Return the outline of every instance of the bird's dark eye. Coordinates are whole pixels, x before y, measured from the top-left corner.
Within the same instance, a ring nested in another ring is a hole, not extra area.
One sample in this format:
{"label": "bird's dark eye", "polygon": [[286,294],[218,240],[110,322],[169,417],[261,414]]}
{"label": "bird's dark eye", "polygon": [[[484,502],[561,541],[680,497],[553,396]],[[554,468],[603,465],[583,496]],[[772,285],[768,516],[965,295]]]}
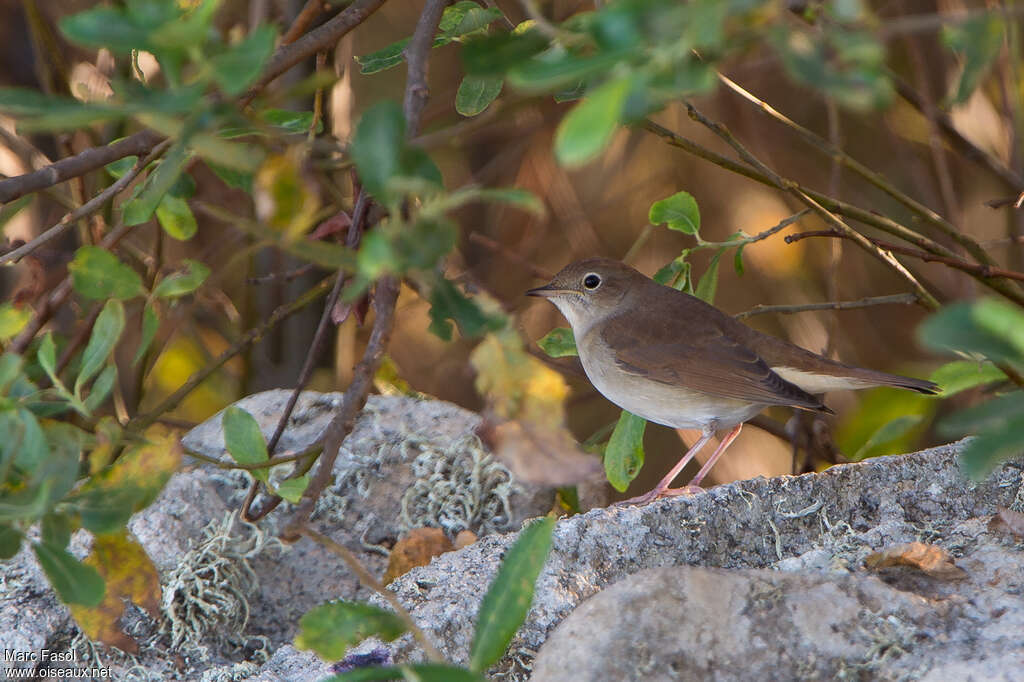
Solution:
{"label": "bird's dark eye", "polygon": [[599,287],[601,283],[601,278],[597,274],[591,273],[586,275],[583,281],[584,287],[590,290],[593,290]]}

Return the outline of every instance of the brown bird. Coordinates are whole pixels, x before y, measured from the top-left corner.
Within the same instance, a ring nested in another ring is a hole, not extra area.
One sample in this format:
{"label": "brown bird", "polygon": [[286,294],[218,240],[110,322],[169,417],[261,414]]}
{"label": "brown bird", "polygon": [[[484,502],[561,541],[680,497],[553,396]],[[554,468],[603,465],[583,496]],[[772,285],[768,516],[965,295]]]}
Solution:
{"label": "brown bird", "polygon": [[[651,492],[626,502],[645,503],[663,496],[700,491],[700,483],[739,433],[743,423],[768,406],[781,405],[825,413],[832,413],[814,394],[833,390],[893,386],[930,394],[938,393],[938,386],[932,382],[845,365],[752,329],[698,298],[657,283],[621,262],[597,257],[567,265],[547,285],[529,290],[526,295],[548,298],[571,324],[582,366],[594,387],[614,404],[649,421],[675,428],[700,429],[703,435]],[[731,429],[691,482],[683,488],[670,489],[671,482],[718,429]]]}

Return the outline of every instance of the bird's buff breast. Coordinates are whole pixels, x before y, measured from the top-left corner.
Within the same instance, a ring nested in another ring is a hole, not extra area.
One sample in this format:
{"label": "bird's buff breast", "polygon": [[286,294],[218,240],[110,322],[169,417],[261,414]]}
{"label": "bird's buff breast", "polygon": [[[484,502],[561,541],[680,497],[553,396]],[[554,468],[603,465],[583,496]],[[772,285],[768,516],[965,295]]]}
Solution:
{"label": "bird's buff breast", "polygon": [[716,428],[726,428],[745,421],[761,411],[764,406],[734,399],[718,397],[655,381],[625,371],[619,368],[610,349],[597,339],[598,334],[587,334],[581,342],[577,342],[580,359],[589,380],[604,397],[621,408],[653,422],[674,428],[702,429],[714,423]]}

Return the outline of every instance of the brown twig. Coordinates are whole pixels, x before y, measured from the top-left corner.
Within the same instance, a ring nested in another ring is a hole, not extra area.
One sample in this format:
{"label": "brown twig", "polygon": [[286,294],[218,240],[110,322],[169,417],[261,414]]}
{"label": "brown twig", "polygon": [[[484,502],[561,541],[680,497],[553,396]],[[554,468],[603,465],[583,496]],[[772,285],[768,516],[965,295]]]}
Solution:
{"label": "brown twig", "polygon": [[687,110],[692,118],[712,131],[735,150],[744,161],[770,178],[776,187],[791,194],[814,211],[828,224],[847,235],[856,244],[868,253],[887,265],[904,279],[916,293],[921,304],[932,310],[939,309],[939,304],[932,294],[925,289],[909,270],[893,256],[874,245],[863,235],[855,231],[833,213],[791,181],[782,177],[758,159],[723,125],[706,117],[690,103],[686,103]]}
{"label": "brown twig", "polygon": [[286,45],[291,43],[298,39],[321,13],[324,7],[324,0],[307,0],[307,1],[294,20],[289,28],[282,37],[281,44]]}
{"label": "brown twig", "polygon": [[1005,165],[995,157],[968,140],[957,128],[948,114],[930,105],[921,94],[895,74],[890,74],[898,94],[927,118],[933,119],[946,139],[955,150],[969,160],[987,168],[1010,188],[1015,191],[1024,190],[1024,177]]}
{"label": "brown twig", "polygon": [[147,154],[164,138],[157,133],[147,130],[102,147],[90,148],[74,156],[62,159],[36,171],[13,177],[0,181],[0,204],[11,201],[25,195],[85,174],[122,158]]}
{"label": "brown twig", "polygon": [[[997,278],[1004,278],[1019,281],[1024,281],[1024,273],[1014,271],[994,266],[971,263],[955,257],[938,256],[874,238],[868,238],[874,245],[882,249],[909,256],[925,262],[932,262],[941,263],[961,271],[975,275],[980,279]],[[832,230],[819,230],[793,234],[785,237],[786,243],[791,243],[812,237],[827,237],[848,239],[848,235]]]}
{"label": "brown twig", "polygon": [[741,319],[756,315],[773,313],[784,314],[789,314],[808,311],[835,310],[847,310],[887,304],[915,304],[918,300],[916,294],[905,293],[899,294],[869,297],[851,301],[836,301],[817,303],[782,305],[756,305],[749,310],[733,315],[737,319]]}
{"label": "brown twig", "polygon": [[49,241],[59,236],[81,218],[89,215],[98,210],[109,200],[128,186],[146,166],[162,154],[170,144],[169,140],[158,144],[128,172],[90,200],[78,208],[62,217],[60,221],[27,243],[0,256],[0,265],[17,261]]}
{"label": "brown twig", "polygon": [[[832,212],[883,231],[910,243],[931,254],[949,257],[957,256],[950,249],[909,229],[888,217],[872,212],[805,187],[788,179],[790,186],[797,188]],[[667,144],[676,147],[729,171],[768,186],[777,186],[769,175],[717,153],[650,120],[645,120],[642,124],[643,128],[661,137]],[[997,279],[985,278],[969,272],[982,283],[1017,304],[1024,305],[1024,294],[1015,286]]]}
{"label": "brown twig", "polygon": [[[335,277],[334,285],[325,302],[322,314],[294,388],[283,410],[271,439],[268,442],[268,454],[273,454],[285,430],[299,398],[311,377],[315,363],[327,334],[332,314],[345,282],[345,271],[339,271]],[[353,249],[358,247],[371,202],[367,193],[360,189],[353,212],[353,219],[346,240],[346,246]],[[273,511],[283,500],[279,495],[272,495],[256,510],[251,509],[260,488],[260,480],[254,480],[242,509],[243,518],[251,522],[257,521]]]}
{"label": "brown twig", "polygon": [[342,559],[359,580],[362,585],[383,597],[393,608],[397,616],[404,621],[410,632],[423,649],[428,659],[437,663],[443,663],[445,659],[435,646],[430,642],[425,633],[415,622],[394,593],[383,586],[361,563],[349,549],[326,536],[306,526],[302,526],[298,531],[327,548]]}
{"label": "brown twig", "polygon": [[[353,372],[353,379],[345,393],[341,403],[325,431],[323,452],[317,463],[317,468],[282,536],[286,540],[295,538],[300,534],[307,531],[306,524],[317,500],[332,478],[334,465],[343,441],[351,431],[373,385],[373,378],[381,362],[393,328],[399,283],[393,276],[387,275],[378,280],[374,290],[373,305],[375,313],[375,322],[363,357]],[[407,125],[407,139],[418,134],[421,115],[429,94],[427,86],[427,71],[429,52],[442,14],[449,0],[428,0],[406,50],[407,76],[403,109]]]}
{"label": "brown twig", "polygon": [[302,452],[272,457],[265,461],[253,463],[228,462],[185,447],[184,451],[186,455],[225,470],[244,470],[249,471],[259,469],[268,468],[317,456],[321,448],[317,445]]}
{"label": "brown twig", "polygon": [[329,49],[354,28],[359,25],[384,4],[385,0],[357,0],[333,18],[290,43],[281,46],[269,60],[261,76],[239,102],[246,107],[265,86],[304,59],[322,50]]}

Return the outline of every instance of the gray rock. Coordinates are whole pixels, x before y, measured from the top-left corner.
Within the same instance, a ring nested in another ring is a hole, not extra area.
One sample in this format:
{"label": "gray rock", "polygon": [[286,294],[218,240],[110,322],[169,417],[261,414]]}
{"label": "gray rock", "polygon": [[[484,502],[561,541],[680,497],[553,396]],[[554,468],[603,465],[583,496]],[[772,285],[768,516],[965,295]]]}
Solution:
{"label": "gray rock", "polygon": [[[981,605],[968,617],[978,635],[988,637],[979,647],[1004,652],[997,620],[1024,618],[1024,608],[1014,606],[997,618],[983,614],[986,608],[1021,592],[1020,549],[998,550],[1006,538],[987,539],[984,522],[1000,507],[1024,504],[1024,462],[1007,463],[979,485],[964,479],[955,460],[961,445],[953,444],[909,455],[873,459],[862,463],[834,467],[823,473],[744,481],[716,487],[700,495],[667,499],[642,507],[600,509],[560,521],[554,535],[554,549],[540,577],[531,614],[512,643],[512,654],[495,671],[525,679],[531,656],[544,642],[549,632],[581,602],[607,586],[642,570],[664,566],[685,565],[725,568],[782,568],[823,571],[826,575],[863,574],[862,563],[866,554],[896,543],[923,539],[948,549],[972,578],[952,587],[930,579],[897,589],[923,592],[927,599],[967,599],[954,590],[969,590],[999,575],[1001,581],[981,596],[969,593]],[[512,535],[487,538],[458,552],[444,555],[391,584],[418,623],[430,631],[445,655],[466,662],[481,597],[494,576],[504,549],[516,538]],[[392,645],[397,661],[422,657],[408,636]],[[1001,567],[998,575],[976,565]]]}
{"label": "gray rock", "polygon": [[298,650],[290,645],[285,645],[279,648],[254,677],[246,678],[252,682],[318,682],[332,675],[330,664],[324,662],[311,652]]}

